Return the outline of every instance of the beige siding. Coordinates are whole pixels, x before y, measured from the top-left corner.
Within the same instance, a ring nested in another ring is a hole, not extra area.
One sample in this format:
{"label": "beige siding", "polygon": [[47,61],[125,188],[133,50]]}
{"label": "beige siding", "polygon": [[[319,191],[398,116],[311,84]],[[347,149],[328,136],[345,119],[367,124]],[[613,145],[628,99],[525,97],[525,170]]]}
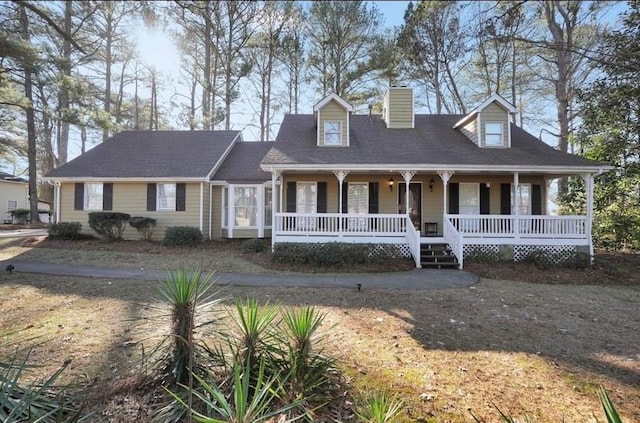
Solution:
{"label": "beige siding", "polygon": [[501,122],[503,126],[503,132],[504,146],[507,147],[510,143],[508,138],[509,134],[509,129],[508,125],[509,121],[509,113],[495,102],[485,107],[481,112],[482,145],[485,146],[486,123]]}
{"label": "beige siding", "polygon": [[463,134],[473,141],[476,145],[478,144],[477,117],[475,118],[460,129]]}
{"label": "beige siding", "polygon": [[[170,226],[187,226],[200,227],[200,183],[186,183],[186,211],[179,212],[173,211],[146,211],[147,183],[119,182],[113,184],[113,211],[129,213],[133,216],[140,216],[151,217],[157,220],[157,224],[153,232],[153,239],[158,240],[162,239],[166,228]],[[80,222],[83,226],[83,233],[94,234],[88,224],[88,211],[74,211],[74,183],[65,183],[61,185],[60,214],[60,221],[69,222]],[[124,239],[138,239],[138,234],[136,230],[128,226],[124,234]]]}
{"label": "beige siding", "polygon": [[[341,122],[341,145],[346,146],[348,145],[348,126],[347,122],[348,118],[348,112],[343,108],[336,101],[332,100],[323,107],[319,112],[319,136],[318,145],[324,146],[324,125],[325,121],[337,121]],[[333,143],[331,146],[335,146]]]}
{"label": "beige siding", "polygon": [[25,209],[29,209],[28,196],[28,184],[23,183],[0,181],[0,218],[2,221],[9,219],[8,210],[8,201],[17,201],[17,208]]}
{"label": "beige siding", "polygon": [[388,106],[388,117],[389,119],[387,127],[391,128],[413,128],[413,102],[414,104],[412,88],[396,87],[389,88]]}
{"label": "beige siding", "polygon": [[207,239],[209,238],[209,228],[210,222],[209,218],[210,202],[211,198],[210,197],[210,185],[207,183],[203,183],[203,207],[202,214],[203,212],[202,219],[203,224],[202,233],[204,238]]}
{"label": "beige siding", "polygon": [[222,211],[222,197],[223,187],[219,186],[213,186],[212,211],[212,223],[211,221],[212,229],[212,239],[218,239],[223,237],[221,225]]}

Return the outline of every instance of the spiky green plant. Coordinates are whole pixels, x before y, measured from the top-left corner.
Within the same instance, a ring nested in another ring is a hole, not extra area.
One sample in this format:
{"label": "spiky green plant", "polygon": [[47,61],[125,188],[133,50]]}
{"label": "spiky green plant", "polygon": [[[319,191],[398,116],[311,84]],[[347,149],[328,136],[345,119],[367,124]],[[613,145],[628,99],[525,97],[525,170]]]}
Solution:
{"label": "spiky green plant", "polygon": [[606,418],[608,423],[623,423],[614,405],[610,399],[607,392],[604,388],[600,387],[598,390],[598,394],[599,398],[604,410]]}
{"label": "spiky green plant", "polygon": [[[281,400],[282,391],[276,387],[276,377],[266,378],[265,373],[265,361],[263,358],[257,368],[257,373],[252,374],[252,363],[248,359],[244,365],[237,362],[234,367],[231,391],[229,398],[217,384],[208,382],[198,375],[194,375],[203,391],[193,391],[207,410],[206,414],[199,412],[188,406],[185,401],[175,394],[169,391],[174,398],[184,406],[189,408],[192,416],[199,422],[206,423],[257,423],[265,421],[273,417],[282,415],[298,404],[293,403],[278,407]],[[294,419],[287,419],[286,422],[294,421]],[[279,422],[284,420],[278,419]]]}
{"label": "spiky green plant", "polygon": [[[198,357],[196,351],[197,343],[194,336],[196,330],[214,323],[218,320],[207,318],[201,322],[197,322],[197,317],[221,302],[223,298],[217,297],[213,291],[215,285],[214,272],[204,273],[199,268],[194,271],[190,271],[183,269],[168,272],[160,282],[157,292],[158,297],[164,302],[170,305],[170,311],[171,327],[168,346],[168,362],[164,368],[164,374],[169,377],[168,384],[188,384],[191,372],[198,369],[202,364],[196,361]],[[165,339],[160,342],[159,349],[167,345]]]}
{"label": "spiky green plant", "polygon": [[267,304],[263,307],[260,306],[255,298],[247,298],[244,304],[240,299],[236,303],[237,316],[235,319],[237,325],[241,333],[238,340],[238,348],[237,355],[239,363],[258,363],[266,350],[270,345],[271,334],[269,330],[276,323],[277,309]]}
{"label": "spiky green plant", "polygon": [[402,412],[403,402],[395,396],[391,395],[386,392],[365,392],[357,398],[356,405],[356,414],[363,422],[370,423],[392,423],[398,421]]}
{"label": "spiky green plant", "polygon": [[24,384],[22,380],[27,370],[32,367],[27,363],[31,348],[24,353],[24,358],[19,358],[21,354],[17,351],[8,363],[0,363],[0,409],[0,422],[40,422],[44,423],[57,422],[75,422],[80,421],[81,409],[75,406],[72,398],[55,385],[61,373],[67,368],[71,361],[67,360],[56,372],[41,383]]}

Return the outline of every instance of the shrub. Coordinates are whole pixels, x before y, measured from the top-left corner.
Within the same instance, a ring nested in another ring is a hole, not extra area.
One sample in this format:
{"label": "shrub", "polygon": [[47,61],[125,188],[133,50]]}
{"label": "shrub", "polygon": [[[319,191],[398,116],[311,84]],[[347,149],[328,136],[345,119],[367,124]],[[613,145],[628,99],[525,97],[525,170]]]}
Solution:
{"label": "shrub", "polygon": [[26,224],[30,216],[30,210],[28,209],[15,209],[10,211],[9,212],[9,213],[15,222],[15,223],[20,224]]}
{"label": "shrub", "polygon": [[61,222],[59,223],[52,223],[48,225],[49,238],[54,239],[69,240],[73,240],[79,238],[82,227],[82,224],[79,222]]}
{"label": "shrub", "polygon": [[398,258],[402,256],[398,248],[394,246],[382,246],[375,244],[365,244],[343,243],[332,242],[323,244],[301,243],[279,243],[275,245],[272,260],[279,263],[288,264],[304,264],[316,267],[331,266],[338,266],[347,267],[357,265],[369,264],[385,260]]}
{"label": "shrub", "polygon": [[140,217],[136,216],[129,219],[129,225],[137,230],[140,235],[142,240],[147,241],[152,240],[152,236],[153,228],[156,226],[157,220],[149,217]]}
{"label": "shrub", "polygon": [[89,226],[97,233],[109,241],[121,239],[124,231],[126,222],[130,219],[130,215],[126,213],[116,212],[92,212],[88,214],[89,220]]}
{"label": "shrub", "polygon": [[177,227],[167,227],[165,231],[164,241],[164,245],[175,247],[194,246],[202,241],[202,234],[199,228],[186,226],[179,226]]}
{"label": "shrub", "polygon": [[243,242],[242,244],[242,248],[244,252],[251,252],[258,253],[263,251],[266,249],[266,245],[263,239],[255,238],[254,239],[250,239]]}

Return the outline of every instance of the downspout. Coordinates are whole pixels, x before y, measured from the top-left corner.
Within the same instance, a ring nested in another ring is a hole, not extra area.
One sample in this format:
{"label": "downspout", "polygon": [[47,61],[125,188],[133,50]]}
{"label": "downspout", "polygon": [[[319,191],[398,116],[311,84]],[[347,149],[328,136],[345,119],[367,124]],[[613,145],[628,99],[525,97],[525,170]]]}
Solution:
{"label": "downspout", "polygon": [[199,218],[199,227],[201,234],[204,228],[203,226],[204,220],[203,212],[204,214],[204,182],[200,182],[200,197]]}
{"label": "downspout", "polygon": [[213,239],[212,238],[212,224],[213,220],[212,219],[213,217],[212,213],[213,193],[213,185],[209,184],[209,218],[208,216],[209,221],[208,228],[208,232],[209,240]]}
{"label": "downspout", "polygon": [[61,183],[59,182],[55,182],[55,204],[56,206],[55,211],[56,217],[55,219],[56,223],[60,223],[60,211],[61,197],[60,199],[61,193]]}

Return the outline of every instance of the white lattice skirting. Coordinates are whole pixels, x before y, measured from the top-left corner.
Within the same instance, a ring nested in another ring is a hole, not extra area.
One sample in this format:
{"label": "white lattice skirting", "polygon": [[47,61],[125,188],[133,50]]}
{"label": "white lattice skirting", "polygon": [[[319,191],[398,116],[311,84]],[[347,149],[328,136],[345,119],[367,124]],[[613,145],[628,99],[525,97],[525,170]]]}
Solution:
{"label": "white lattice skirting", "polygon": [[[468,244],[463,246],[463,252],[465,259],[479,259],[483,261],[496,261],[512,255],[514,262],[523,261],[534,257],[549,263],[558,264],[568,262],[576,259],[578,251],[576,246],[542,245],[515,245],[511,246],[499,245],[480,245]],[[513,250],[506,253],[500,249],[508,248]]]}
{"label": "white lattice skirting", "polygon": [[395,248],[394,253],[401,257],[412,257],[410,248],[408,244],[372,244],[370,248],[369,256],[374,256],[378,255],[381,256],[385,256],[384,252],[390,252],[390,247]]}

